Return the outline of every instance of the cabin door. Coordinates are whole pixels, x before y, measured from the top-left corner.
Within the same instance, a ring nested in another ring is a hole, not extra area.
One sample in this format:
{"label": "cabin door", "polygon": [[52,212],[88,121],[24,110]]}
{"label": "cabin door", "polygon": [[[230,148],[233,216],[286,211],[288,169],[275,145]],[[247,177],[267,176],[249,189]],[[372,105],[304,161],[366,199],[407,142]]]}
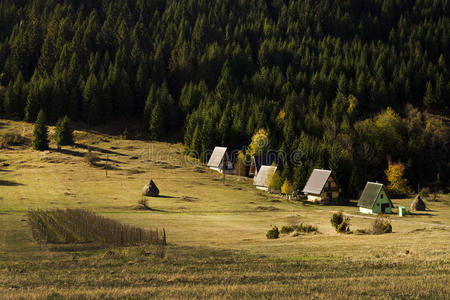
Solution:
{"label": "cabin door", "polygon": [[384,213],[386,212],[386,208],[390,207],[389,206],[389,204],[387,203],[382,203],[381,206],[381,212]]}

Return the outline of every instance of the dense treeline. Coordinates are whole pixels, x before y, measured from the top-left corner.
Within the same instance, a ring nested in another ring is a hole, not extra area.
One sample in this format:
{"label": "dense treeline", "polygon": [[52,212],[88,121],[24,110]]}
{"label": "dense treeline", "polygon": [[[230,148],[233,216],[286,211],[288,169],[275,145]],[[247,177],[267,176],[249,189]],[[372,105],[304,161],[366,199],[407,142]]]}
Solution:
{"label": "dense treeline", "polygon": [[52,123],[65,114],[73,120],[83,120],[94,125],[120,118],[139,118],[152,139],[163,138],[170,132],[183,131],[186,149],[201,153],[217,144],[238,148],[248,144],[253,133],[260,128],[269,129],[271,148],[290,153],[298,149],[302,154],[302,164],[290,164],[287,157],[282,177],[292,179],[296,186],[302,185],[313,167],[333,168],[349,196],[354,196],[366,179],[382,180],[388,160],[404,162],[410,185],[449,185],[448,122],[425,111],[447,116],[450,99],[450,77],[446,55],[450,54],[450,4],[448,0],[307,0],[303,1],[275,0],[198,0],[112,1],[46,0],[24,1],[1,0],[0,5],[0,65],[1,81],[6,90],[0,102],[3,113],[16,114],[28,121],[34,121],[42,108]]}

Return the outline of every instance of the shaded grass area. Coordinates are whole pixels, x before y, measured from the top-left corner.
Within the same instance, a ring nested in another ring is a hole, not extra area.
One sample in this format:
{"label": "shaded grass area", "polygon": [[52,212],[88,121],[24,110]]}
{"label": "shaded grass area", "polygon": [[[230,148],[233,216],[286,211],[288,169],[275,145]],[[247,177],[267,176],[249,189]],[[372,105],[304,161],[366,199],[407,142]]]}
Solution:
{"label": "shaded grass area", "polygon": [[103,243],[107,245],[121,246],[125,246],[145,244],[166,244],[166,237],[165,230],[148,230],[123,224],[117,221],[97,215],[90,211],[83,209],[71,209],[41,210],[37,209],[28,211],[28,218],[32,227],[33,236],[38,242],[47,244],[51,243],[58,244],[83,243]]}
{"label": "shaded grass area", "polygon": [[156,255],[146,255],[155,251],[150,248],[135,247],[124,249],[117,249],[111,252],[81,252],[71,257],[63,257],[24,262],[0,262],[0,298],[17,297],[31,298],[35,297],[90,298],[94,299],[109,298],[221,298],[225,297],[238,298],[288,298],[351,299],[363,297],[416,298],[445,298],[449,291],[448,260],[443,259],[434,261],[401,259],[351,260],[334,257],[315,259],[300,257],[293,259],[277,259],[260,255],[252,255],[241,251],[217,250],[200,247],[185,247],[169,245],[167,256],[162,260]]}
{"label": "shaded grass area", "polygon": [[24,184],[18,183],[13,181],[3,180],[0,179],[0,186],[19,186]]}

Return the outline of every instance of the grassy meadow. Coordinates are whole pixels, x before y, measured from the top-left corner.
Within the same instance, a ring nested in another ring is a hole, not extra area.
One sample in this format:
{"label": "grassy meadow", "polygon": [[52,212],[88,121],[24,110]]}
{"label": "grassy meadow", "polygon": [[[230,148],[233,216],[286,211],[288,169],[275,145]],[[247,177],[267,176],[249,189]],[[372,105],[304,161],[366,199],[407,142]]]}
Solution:
{"label": "grassy meadow", "polygon": [[[450,292],[450,209],[448,195],[440,195],[438,202],[426,201],[428,211],[404,217],[390,216],[394,233],[378,235],[337,234],[330,224],[331,214],[342,209],[351,219],[351,230],[370,228],[375,217],[358,214],[357,206],[316,206],[288,200],[256,190],[251,179],[219,174],[182,155],[183,147],[179,144],[125,140],[103,128],[75,130],[76,147],[64,147],[58,152],[53,142],[50,151],[32,151],[29,145],[32,132],[32,124],[0,119],[0,136],[14,133],[27,138],[26,144],[0,149],[0,299],[67,298],[119,298],[134,299],[154,297],[159,298],[290,298],[345,299],[366,297],[385,298],[448,298]],[[146,229],[165,228],[168,245],[163,256],[155,245],[94,250],[56,251],[33,240],[27,216],[28,209],[56,209],[85,208],[122,223]],[[268,240],[265,235],[272,225],[282,226],[301,222],[319,227],[318,234],[282,235],[280,239]],[[141,190],[151,177],[161,191],[161,197],[142,199]],[[95,166],[88,165],[84,158],[89,148],[99,159]],[[404,205],[408,208],[413,199],[393,199],[394,205]],[[137,203],[143,199],[151,209],[144,209]]]}

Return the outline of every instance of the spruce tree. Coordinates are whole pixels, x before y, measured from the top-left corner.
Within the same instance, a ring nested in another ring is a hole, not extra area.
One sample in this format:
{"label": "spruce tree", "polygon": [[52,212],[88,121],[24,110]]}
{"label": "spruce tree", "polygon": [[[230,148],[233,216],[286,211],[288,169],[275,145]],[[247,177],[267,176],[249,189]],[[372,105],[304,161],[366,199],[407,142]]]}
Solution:
{"label": "spruce tree", "polygon": [[49,149],[48,148],[49,141],[48,138],[48,129],[46,123],[46,119],[44,111],[41,109],[38,115],[36,122],[34,126],[32,145],[33,149],[41,151]]}
{"label": "spruce tree", "polygon": [[164,126],[163,125],[163,112],[161,107],[159,103],[157,103],[153,109],[152,111],[150,124],[149,128],[150,136],[151,139],[157,139],[161,138]]}
{"label": "spruce tree", "polygon": [[67,145],[72,145],[74,144],[74,140],[73,131],[70,125],[70,119],[66,116],[63,118],[59,119],[56,126],[55,135],[55,140],[58,146]]}

